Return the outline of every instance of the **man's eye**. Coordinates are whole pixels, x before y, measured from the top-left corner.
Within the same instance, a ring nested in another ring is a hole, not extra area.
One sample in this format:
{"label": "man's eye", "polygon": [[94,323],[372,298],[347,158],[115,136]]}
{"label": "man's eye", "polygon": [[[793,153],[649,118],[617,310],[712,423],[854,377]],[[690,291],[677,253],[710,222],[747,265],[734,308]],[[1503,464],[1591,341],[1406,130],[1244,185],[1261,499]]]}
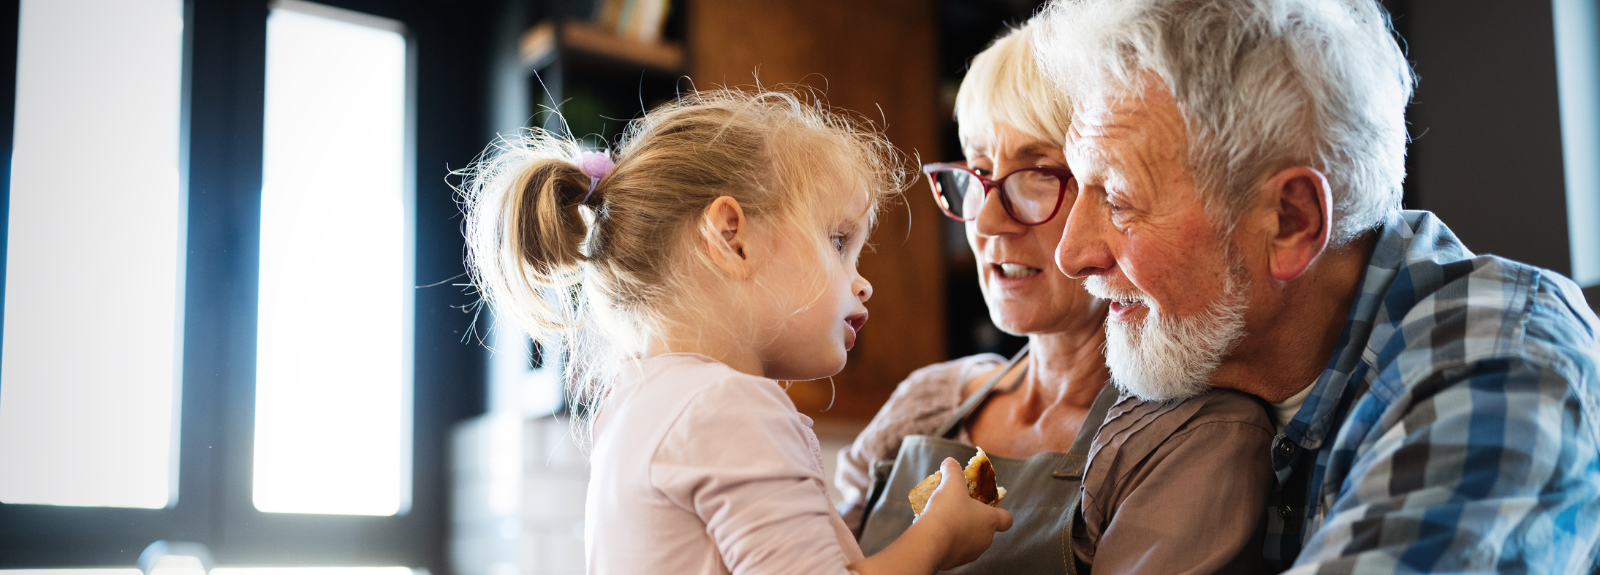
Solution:
{"label": "man's eye", "polygon": [[1103,200],[1106,206],[1110,209],[1113,214],[1121,211],[1126,207],[1114,199],[1111,194],[1108,193],[1103,196]]}

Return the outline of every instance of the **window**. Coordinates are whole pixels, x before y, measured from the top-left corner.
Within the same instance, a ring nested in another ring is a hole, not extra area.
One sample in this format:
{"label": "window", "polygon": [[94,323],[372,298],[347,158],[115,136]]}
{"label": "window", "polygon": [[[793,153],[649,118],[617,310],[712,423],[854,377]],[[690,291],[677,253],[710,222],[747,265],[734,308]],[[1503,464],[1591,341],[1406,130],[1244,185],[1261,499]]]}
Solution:
{"label": "window", "polygon": [[[202,544],[218,575],[413,575],[445,569],[445,427],[481,409],[482,353],[461,340],[472,317],[459,311],[471,298],[448,285],[461,266],[458,220],[443,166],[465,164],[484,142],[471,108],[482,71],[440,70],[450,75],[419,89],[417,27],[429,32],[436,61],[472,61],[457,48],[477,41],[491,23],[455,5],[427,0],[327,0],[340,6],[286,0],[221,0],[21,0],[14,44],[0,37],[0,68],[15,45],[18,73],[0,73],[0,99],[15,93],[15,138],[0,140],[0,156],[13,162],[0,181],[0,265],[4,310],[0,323],[0,539],[0,568],[31,575],[109,575],[125,573],[156,540]],[[427,168],[419,168],[416,132],[423,121],[433,130]],[[454,103],[416,112],[418,89]],[[418,205],[417,182],[428,188],[428,201]]]}
{"label": "window", "polygon": [[261,511],[278,512],[395,515],[409,505],[409,439],[411,269],[407,132],[406,42],[399,22],[304,2],[284,1],[270,15],[267,24],[264,170],[261,205],[261,248],[257,354],[254,504]]}
{"label": "window", "polygon": [[1553,0],[1553,7],[1563,155],[1567,193],[1569,241],[1573,259],[1572,276],[1580,285],[1589,286],[1600,284],[1600,15],[1593,0]]}
{"label": "window", "polygon": [[165,509],[177,496],[175,434],[181,328],[183,195],[179,180],[179,148],[182,29],[182,0],[23,0],[20,5],[13,163],[10,185],[3,342],[0,347],[0,455],[8,471],[0,474],[0,502]]}

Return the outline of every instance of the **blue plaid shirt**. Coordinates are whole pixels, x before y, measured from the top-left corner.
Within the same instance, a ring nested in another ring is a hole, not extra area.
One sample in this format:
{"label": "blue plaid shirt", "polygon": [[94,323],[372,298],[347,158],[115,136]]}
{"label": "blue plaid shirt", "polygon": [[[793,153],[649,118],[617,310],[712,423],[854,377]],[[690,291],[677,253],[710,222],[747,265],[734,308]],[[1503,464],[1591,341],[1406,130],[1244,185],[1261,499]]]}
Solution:
{"label": "blue plaid shirt", "polygon": [[1474,255],[1430,212],[1408,211],[1392,214],[1384,224],[1336,350],[1301,408],[1272,446],[1280,483],[1268,516],[1267,557],[1296,574],[1454,572],[1590,575],[1600,557],[1600,360],[1599,323],[1573,282],[1554,272],[1495,257]]}

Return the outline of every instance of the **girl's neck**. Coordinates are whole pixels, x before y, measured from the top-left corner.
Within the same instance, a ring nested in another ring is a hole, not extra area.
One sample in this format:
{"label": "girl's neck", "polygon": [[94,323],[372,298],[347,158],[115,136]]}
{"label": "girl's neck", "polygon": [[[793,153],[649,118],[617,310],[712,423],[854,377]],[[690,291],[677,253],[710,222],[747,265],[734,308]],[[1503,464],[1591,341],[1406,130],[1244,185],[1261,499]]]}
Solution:
{"label": "girl's neck", "polygon": [[709,357],[728,366],[736,371],[760,377],[766,377],[763,365],[752,349],[726,338],[712,336],[711,332],[719,332],[723,330],[698,330],[691,338],[669,333],[659,337],[652,337],[643,355],[647,358],[669,353],[693,353]]}
{"label": "girl's neck", "polygon": [[1091,405],[1109,379],[1109,372],[1102,354],[1106,337],[1104,328],[1099,325],[1055,333],[1030,335],[1027,377],[1018,391],[1035,398],[1044,405],[1065,404],[1086,408]]}

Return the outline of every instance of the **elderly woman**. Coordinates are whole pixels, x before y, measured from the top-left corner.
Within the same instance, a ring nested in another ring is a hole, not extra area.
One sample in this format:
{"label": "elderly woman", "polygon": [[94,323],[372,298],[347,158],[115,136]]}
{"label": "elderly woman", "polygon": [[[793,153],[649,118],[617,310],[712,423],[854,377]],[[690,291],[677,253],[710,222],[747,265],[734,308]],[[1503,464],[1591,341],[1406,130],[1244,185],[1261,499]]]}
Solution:
{"label": "elderly woman", "polygon": [[956,571],[964,573],[1079,573],[1091,566],[1100,573],[1240,573],[1260,570],[1265,501],[1273,478],[1268,451],[1273,425],[1262,406],[1243,394],[1217,390],[1181,401],[1149,402],[1116,393],[1102,355],[1108,306],[1058,270],[1053,258],[1077,189],[1062,153],[1070,107],[1047,85],[1033,64],[1030,25],[1008,32],[974,59],[955,102],[967,162],[925,166],[937,200],[949,217],[964,221],[990,315],[1000,330],[1028,336],[1028,346],[1010,361],[988,353],[924,367],[905,380],[851,447],[840,452],[837,484],[845,496],[840,511],[869,555],[893,541],[914,520],[906,494],[947,456],[966,461],[980,446],[989,453],[1015,522],[980,559]]}

